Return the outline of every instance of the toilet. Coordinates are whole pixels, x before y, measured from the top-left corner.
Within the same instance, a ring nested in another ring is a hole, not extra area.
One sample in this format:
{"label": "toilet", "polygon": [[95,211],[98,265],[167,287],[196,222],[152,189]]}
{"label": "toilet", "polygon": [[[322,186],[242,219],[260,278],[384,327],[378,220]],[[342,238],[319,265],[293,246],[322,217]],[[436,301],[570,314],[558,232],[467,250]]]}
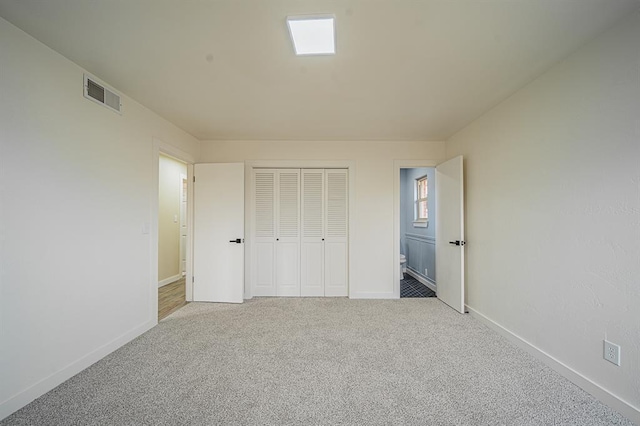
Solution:
{"label": "toilet", "polygon": [[400,255],[400,280],[403,280],[404,278],[404,274],[406,271],[406,259],[405,255],[401,254]]}

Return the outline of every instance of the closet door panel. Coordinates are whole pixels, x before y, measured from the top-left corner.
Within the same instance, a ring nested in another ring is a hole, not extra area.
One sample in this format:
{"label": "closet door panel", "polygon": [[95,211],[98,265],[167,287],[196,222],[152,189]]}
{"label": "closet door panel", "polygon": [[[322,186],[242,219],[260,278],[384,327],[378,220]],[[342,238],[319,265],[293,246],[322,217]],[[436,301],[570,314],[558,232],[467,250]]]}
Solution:
{"label": "closet door panel", "polygon": [[326,177],[326,239],[335,239],[346,242],[347,234],[348,211],[347,176],[347,170],[326,170]]}
{"label": "closet door panel", "polygon": [[348,295],[348,170],[337,169],[255,169],[254,174],[254,228],[252,282],[252,294],[256,296],[276,296],[343,297]]}
{"label": "closet door panel", "polygon": [[301,247],[301,296],[316,297],[320,297],[324,296],[324,242],[304,242]]}
{"label": "closet door panel", "polygon": [[276,296],[275,276],[274,271],[275,255],[274,251],[276,247],[272,241],[267,243],[255,243],[255,254],[254,259],[256,270],[253,283],[253,296]]}
{"label": "closet door panel", "polygon": [[276,225],[275,217],[276,213],[276,184],[277,174],[275,170],[254,170],[254,192],[253,201],[254,221],[253,232],[254,238],[252,256],[252,274],[251,279],[253,296],[276,296],[275,273],[275,259]]}
{"label": "closet door panel", "polygon": [[279,170],[277,176],[277,198],[276,221],[277,225],[275,273],[276,283],[276,292],[278,296],[300,296],[300,169]]}
{"label": "closet door panel", "polygon": [[300,170],[284,170],[278,172],[277,215],[277,219],[278,229],[277,233],[280,240],[287,239],[298,241],[300,232]]}
{"label": "closet door panel", "polygon": [[302,217],[301,238],[301,296],[324,296],[324,187],[324,169],[302,169],[301,174],[301,213]]}
{"label": "closet door panel", "polygon": [[348,296],[348,267],[347,263],[348,255],[346,242],[325,242],[324,259],[324,296],[329,297],[341,297]]}
{"label": "closet door panel", "polygon": [[324,260],[325,292],[325,296],[348,296],[348,177],[347,170],[325,170],[325,217],[326,222]]}
{"label": "closet door panel", "polygon": [[299,266],[300,262],[299,251],[299,242],[289,243],[278,242],[276,246],[276,260],[275,264],[276,270],[277,287],[276,296],[300,296],[300,271]]}

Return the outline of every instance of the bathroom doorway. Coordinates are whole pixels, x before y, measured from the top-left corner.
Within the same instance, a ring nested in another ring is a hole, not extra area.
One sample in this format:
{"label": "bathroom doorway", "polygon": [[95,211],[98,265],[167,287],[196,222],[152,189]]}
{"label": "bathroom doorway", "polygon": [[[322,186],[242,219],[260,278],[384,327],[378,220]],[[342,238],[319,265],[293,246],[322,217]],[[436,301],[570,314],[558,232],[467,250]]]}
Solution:
{"label": "bathroom doorway", "polygon": [[400,298],[409,297],[436,297],[436,245],[435,224],[436,218],[435,199],[435,167],[401,167],[399,171],[399,204],[398,208],[399,244],[399,294]]}

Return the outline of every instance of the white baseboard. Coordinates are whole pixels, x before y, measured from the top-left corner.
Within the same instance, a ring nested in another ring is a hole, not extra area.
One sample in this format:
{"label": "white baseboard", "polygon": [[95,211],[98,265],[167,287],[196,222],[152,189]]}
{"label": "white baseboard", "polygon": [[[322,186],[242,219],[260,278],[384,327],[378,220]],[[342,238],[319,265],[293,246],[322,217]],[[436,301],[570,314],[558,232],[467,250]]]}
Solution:
{"label": "white baseboard", "polygon": [[349,299],[397,299],[397,296],[394,295],[394,292],[385,292],[381,293],[367,292],[354,292],[349,295]]}
{"label": "white baseboard", "polygon": [[421,276],[416,272],[410,269],[407,269],[407,273],[430,289],[435,292],[437,292],[436,285],[436,284],[431,281],[427,278],[425,278]]}
{"label": "white baseboard", "polygon": [[155,326],[155,321],[149,321],[129,331],[108,343],[84,356],[26,389],[6,400],[0,403],[0,421],[13,413],[56,387],[112,352]]}
{"label": "white baseboard", "polygon": [[481,322],[508,339],[512,343],[524,350],[567,379],[590,394],[603,403],[622,414],[635,423],[640,425],[640,408],[634,406],[591,380],[567,365],[563,363],[526,340],[507,329],[473,308],[467,305],[465,305],[469,313]]}
{"label": "white baseboard", "polygon": [[183,276],[182,274],[178,274],[176,275],[175,275],[159,281],[158,283],[158,287],[162,287],[163,286],[174,282],[182,278]]}

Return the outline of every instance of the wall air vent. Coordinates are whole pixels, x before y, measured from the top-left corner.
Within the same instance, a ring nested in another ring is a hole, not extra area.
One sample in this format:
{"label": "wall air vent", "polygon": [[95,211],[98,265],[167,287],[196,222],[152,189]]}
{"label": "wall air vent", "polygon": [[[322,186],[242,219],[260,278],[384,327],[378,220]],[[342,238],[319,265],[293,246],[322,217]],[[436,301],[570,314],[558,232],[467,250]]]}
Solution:
{"label": "wall air vent", "polygon": [[120,114],[121,114],[121,96],[111,89],[106,87],[103,83],[99,83],[97,79],[87,74],[84,74],[84,97],[102,105]]}

